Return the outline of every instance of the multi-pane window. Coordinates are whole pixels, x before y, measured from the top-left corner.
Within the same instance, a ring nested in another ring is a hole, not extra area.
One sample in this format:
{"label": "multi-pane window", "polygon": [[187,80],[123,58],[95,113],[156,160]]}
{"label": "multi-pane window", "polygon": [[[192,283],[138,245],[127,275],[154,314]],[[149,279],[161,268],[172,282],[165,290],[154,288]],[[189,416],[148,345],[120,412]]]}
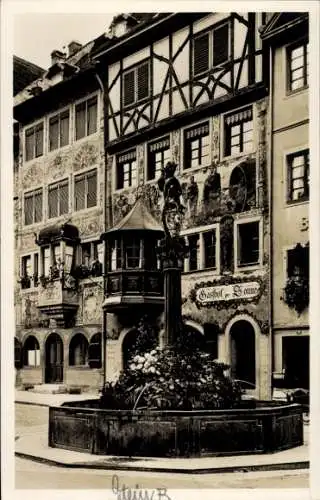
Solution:
{"label": "multi-pane window", "polygon": [[90,267],[94,261],[99,261],[102,265],[103,259],[103,244],[98,242],[99,241],[94,241],[90,242],[82,243],[81,248],[81,255],[82,265],[85,265],[86,267]]}
{"label": "multi-pane window", "polygon": [[83,101],[76,105],[75,110],[75,136],[76,140],[83,138],[83,137],[91,135],[97,131],[97,95],[87,100]]}
{"label": "multi-pane window", "polygon": [[301,43],[301,42],[290,47],[287,50],[288,72],[288,79],[287,86],[289,91],[294,91],[305,87],[308,85],[309,77],[309,46],[307,42]]}
{"label": "multi-pane window", "polygon": [[210,68],[219,66],[227,62],[230,57],[230,50],[229,23],[225,21],[225,23],[216,27],[212,30],[196,37],[193,43],[193,73],[195,77],[209,70]]}
{"label": "multi-pane window", "polygon": [[43,155],[43,137],[44,131],[43,122],[36,125],[26,129],[25,134],[25,160],[28,161]]}
{"label": "multi-pane window", "polygon": [[138,102],[148,97],[150,92],[149,75],[149,61],[147,61],[123,73],[123,105],[128,106],[136,102]]}
{"label": "multi-pane window", "polygon": [[48,186],[48,218],[53,218],[68,213],[69,209],[69,191],[68,180],[66,179],[62,181]]}
{"label": "multi-pane window", "polygon": [[204,253],[204,267],[207,268],[216,268],[216,231],[214,230],[212,231],[203,233]]}
{"label": "multi-pane window", "polygon": [[152,143],[148,145],[148,156],[147,175],[147,179],[150,180],[158,178],[161,174],[162,170],[171,157],[170,148],[170,139],[171,138],[167,137]]}
{"label": "multi-pane window", "polygon": [[42,221],[43,192],[41,187],[40,189],[33,191],[34,192],[25,193],[24,198],[24,224],[27,225],[40,222]]}
{"label": "multi-pane window", "polygon": [[141,261],[140,257],[141,241],[139,238],[132,238],[131,240],[126,242],[125,246],[126,266],[127,269],[133,269],[141,267],[140,265]]}
{"label": "multi-pane window", "polygon": [[259,263],[260,255],[259,251],[260,243],[260,239],[259,235],[260,229],[260,224],[259,221],[244,223],[238,224],[238,232],[237,236],[238,242],[238,259],[237,266],[245,266],[256,265]]}
{"label": "multi-pane window", "polygon": [[287,156],[288,182],[288,201],[296,201],[304,199],[308,199],[309,195],[309,149],[307,149]]}
{"label": "multi-pane window", "polygon": [[40,348],[39,344],[37,340],[34,336],[29,336],[26,340],[23,347],[23,362],[24,366],[35,367],[39,367],[40,365]]}
{"label": "multi-pane window", "polygon": [[137,176],[137,172],[136,151],[132,150],[124,154],[118,155],[117,160],[116,188],[120,189],[136,185]]}
{"label": "multi-pane window", "polygon": [[48,246],[46,247],[42,247],[42,251],[43,263],[44,276],[48,277],[50,273],[51,259],[50,247]]}
{"label": "multi-pane window", "polygon": [[24,289],[30,288],[38,285],[38,266],[39,268],[38,259],[38,252],[33,254],[24,256],[21,259],[21,288]]}
{"label": "multi-pane window", "polygon": [[184,163],[183,168],[186,169],[201,166],[205,166],[209,165],[210,161],[210,152],[209,129],[209,123],[207,122],[186,130],[185,129],[184,136]]}
{"label": "multi-pane window", "polygon": [[94,170],[75,176],[74,185],[74,208],[76,211],[96,206],[97,202],[97,172],[95,168]]}
{"label": "multi-pane window", "polygon": [[69,110],[66,110],[54,116],[49,119],[49,151],[51,151],[69,144]]}
{"label": "multi-pane window", "polygon": [[113,271],[120,269],[121,269],[122,265],[122,253],[121,242],[118,240],[116,240],[112,242],[110,249],[110,263],[109,261],[110,270]]}
{"label": "multi-pane window", "polygon": [[224,152],[225,156],[236,155],[242,153],[250,153],[253,149],[253,125],[252,108],[250,107],[235,113],[227,115],[224,120],[225,132],[225,143]]}

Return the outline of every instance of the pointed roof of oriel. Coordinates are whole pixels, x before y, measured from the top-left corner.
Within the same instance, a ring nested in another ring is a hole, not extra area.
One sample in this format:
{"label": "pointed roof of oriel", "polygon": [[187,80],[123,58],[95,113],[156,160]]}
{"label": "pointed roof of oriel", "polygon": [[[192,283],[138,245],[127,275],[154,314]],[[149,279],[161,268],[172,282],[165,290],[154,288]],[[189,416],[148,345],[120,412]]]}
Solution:
{"label": "pointed roof of oriel", "polygon": [[105,235],[118,231],[152,231],[164,234],[164,230],[148,209],[145,204],[142,197],[139,197],[127,215],[119,222],[105,233]]}

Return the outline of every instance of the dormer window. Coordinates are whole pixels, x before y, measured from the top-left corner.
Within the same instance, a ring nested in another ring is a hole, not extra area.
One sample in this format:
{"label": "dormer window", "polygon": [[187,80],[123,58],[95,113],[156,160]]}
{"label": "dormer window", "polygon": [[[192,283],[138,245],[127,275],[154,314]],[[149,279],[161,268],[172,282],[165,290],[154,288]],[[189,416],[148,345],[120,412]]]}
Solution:
{"label": "dormer window", "polygon": [[149,61],[146,61],[127,71],[123,75],[123,103],[124,107],[128,106],[135,103],[139,102],[149,97],[150,93]]}

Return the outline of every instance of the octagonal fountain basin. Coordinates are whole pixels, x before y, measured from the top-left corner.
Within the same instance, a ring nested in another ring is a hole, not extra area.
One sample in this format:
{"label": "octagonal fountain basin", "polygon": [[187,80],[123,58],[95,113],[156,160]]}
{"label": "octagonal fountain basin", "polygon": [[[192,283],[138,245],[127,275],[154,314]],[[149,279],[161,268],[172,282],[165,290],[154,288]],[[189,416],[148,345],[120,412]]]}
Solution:
{"label": "octagonal fountain basin", "polygon": [[133,411],[100,409],[98,400],[89,400],[79,402],[67,403],[59,407],[49,407],[49,446],[95,454],[146,457],[197,457],[226,455],[271,453],[298,446],[303,444],[303,431],[302,408],[299,404],[284,404],[280,402],[258,401],[243,401],[239,408],[226,410],[161,411],[157,410],[137,410]]}

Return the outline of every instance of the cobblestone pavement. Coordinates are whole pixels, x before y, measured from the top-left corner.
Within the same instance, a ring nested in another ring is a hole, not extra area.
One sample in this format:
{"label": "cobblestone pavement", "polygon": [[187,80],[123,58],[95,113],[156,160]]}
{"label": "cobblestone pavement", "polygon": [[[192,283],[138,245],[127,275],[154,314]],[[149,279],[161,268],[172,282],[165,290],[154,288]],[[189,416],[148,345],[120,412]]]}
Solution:
{"label": "cobblestone pavement", "polygon": [[[16,458],[16,471],[15,488],[20,489],[111,489],[113,484],[117,484],[119,489],[124,486],[135,489],[137,484],[142,489],[167,488],[170,499],[175,497],[170,495],[170,490],[176,489],[215,488],[309,488],[309,474],[305,471],[277,471],[218,474],[210,474],[192,475],[157,473],[145,473],[132,471],[118,471],[115,475],[114,471],[79,469],[75,470],[50,466],[22,459]],[[113,495],[116,500],[117,495]]]}

